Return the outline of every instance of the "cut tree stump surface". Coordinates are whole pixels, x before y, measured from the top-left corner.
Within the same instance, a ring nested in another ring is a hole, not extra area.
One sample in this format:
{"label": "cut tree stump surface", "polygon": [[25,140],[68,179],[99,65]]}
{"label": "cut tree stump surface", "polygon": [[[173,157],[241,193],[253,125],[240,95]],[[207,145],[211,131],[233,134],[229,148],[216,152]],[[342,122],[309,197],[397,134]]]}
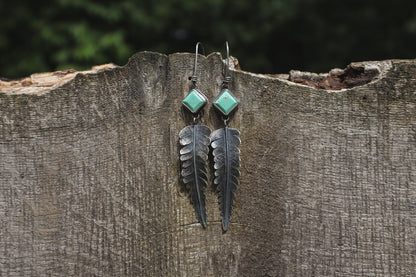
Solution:
{"label": "cut tree stump surface", "polygon": [[[353,63],[344,70],[336,69],[327,74],[316,74],[293,71],[287,75],[263,75],[241,71],[233,58],[230,89],[241,102],[229,126],[241,130],[241,176],[228,233],[222,233],[220,212],[215,187],[210,184],[207,190],[207,228],[203,229],[197,221],[190,199],[179,178],[180,171],[178,133],[183,127],[192,123],[192,118],[180,105],[190,89],[194,55],[186,53],[167,55],[143,51],[133,56],[126,66],[106,65],[84,72],[67,71],[37,74],[21,80],[0,82],[0,276],[371,276],[416,276],[416,60],[395,60]],[[198,59],[198,88],[212,101],[221,88],[225,64],[218,52]],[[222,119],[209,104],[201,121],[214,130],[222,127]],[[212,155],[210,157],[209,184],[213,183]]]}

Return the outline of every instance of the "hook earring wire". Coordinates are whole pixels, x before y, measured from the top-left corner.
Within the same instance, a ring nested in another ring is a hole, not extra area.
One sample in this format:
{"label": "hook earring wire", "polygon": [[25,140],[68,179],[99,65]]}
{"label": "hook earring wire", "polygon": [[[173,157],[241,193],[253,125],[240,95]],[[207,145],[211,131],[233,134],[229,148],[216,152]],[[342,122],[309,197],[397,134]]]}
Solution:
{"label": "hook earring wire", "polygon": [[195,57],[194,68],[194,72],[193,76],[189,79],[191,79],[193,83],[193,85],[196,89],[197,75],[197,62],[199,50],[199,46],[201,46],[203,55],[205,55],[205,52],[203,46],[201,42],[197,42],[195,49]]}
{"label": "hook earring wire", "polygon": [[223,84],[223,88],[228,88],[228,85],[231,80],[229,65],[229,46],[228,41],[225,42],[226,46],[227,57],[226,66],[226,74]]}

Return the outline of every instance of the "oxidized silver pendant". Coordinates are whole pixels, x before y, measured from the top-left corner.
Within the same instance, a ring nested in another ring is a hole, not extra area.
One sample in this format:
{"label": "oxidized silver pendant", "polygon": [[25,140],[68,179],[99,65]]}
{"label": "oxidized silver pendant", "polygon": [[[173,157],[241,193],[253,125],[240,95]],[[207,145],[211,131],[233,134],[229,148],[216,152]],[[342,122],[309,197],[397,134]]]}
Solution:
{"label": "oxidized silver pendant", "polygon": [[191,198],[198,220],[204,228],[207,226],[205,203],[205,192],[207,184],[207,162],[209,150],[211,129],[204,125],[194,125],[190,126],[186,126],[179,134],[181,147],[180,154],[180,158],[182,167],[181,174],[183,181],[190,193]]}

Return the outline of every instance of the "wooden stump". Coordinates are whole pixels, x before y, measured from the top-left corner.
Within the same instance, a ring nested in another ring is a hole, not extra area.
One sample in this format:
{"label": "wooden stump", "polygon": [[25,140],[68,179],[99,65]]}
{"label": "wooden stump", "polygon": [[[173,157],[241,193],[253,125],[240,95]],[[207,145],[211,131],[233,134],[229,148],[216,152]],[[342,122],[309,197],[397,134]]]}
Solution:
{"label": "wooden stump", "polygon": [[[133,56],[125,67],[109,65],[80,73],[69,71],[34,75],[21,81],[0,81],[0,276],[416,276],[416,62],[412,60],[354,63],[345,70],[334,70],[328,75],[293,72],[289,75],[262,75],[232,69],[230,88],[240,101],[240,107],[229,125],[241,131],[241,181],[236,196],[231,224],[227,233],[222,234],[220,213],[215,186],[209,185],[207,192],[208,227],[204,230],[197,221],[190,199],[179,178],[180,173],[178,132],[193,121],[180,103],[190,89],[194,55],[181,53],[171,55],[143,52]],[[217,52],[198,59],[199,88],[211,101],[220,91],[225,65]],[[222,121],[210,104],[201,120],[213,130],[222,127]],[[211,164],[209,175],[211,184],[213,172]]]}

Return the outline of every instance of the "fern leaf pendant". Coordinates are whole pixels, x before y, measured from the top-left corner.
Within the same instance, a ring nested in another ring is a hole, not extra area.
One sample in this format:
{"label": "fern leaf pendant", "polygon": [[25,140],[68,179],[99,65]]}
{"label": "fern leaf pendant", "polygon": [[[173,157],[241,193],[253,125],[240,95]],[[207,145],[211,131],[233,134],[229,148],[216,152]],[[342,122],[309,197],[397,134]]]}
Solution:
{"label": "fern leaf pendant", "polygon": [[242,141],[239,139],[240,132],[236,129],[225,127],[225,128],[216,130],[211,134],[211,138],[215,165],[214,164],[215,174],[214,184],[216,184],[219,192],[219,201],[221,206],[222,220],[222,228],[225,233],[228,228],[231,216],[235,190],[236,190],[239,183],[238,178],[241,174],[237,167],[240,167],[240,151],[238,147]]}
{"label": "fern leaf pendant", "polygon": [[208,158],[210,139],[211,130],[209,127],[202,125],[190,125],[192,126],[187,126],[179,133],[181,148],[180,153],[180,157],[182,168],[181,173],[183,181],[190,193],[192,202],[198,219],[202,226],[205,228],[207,224],[205,202],[205,192],[207,184],[207,168],[206,163]]}

